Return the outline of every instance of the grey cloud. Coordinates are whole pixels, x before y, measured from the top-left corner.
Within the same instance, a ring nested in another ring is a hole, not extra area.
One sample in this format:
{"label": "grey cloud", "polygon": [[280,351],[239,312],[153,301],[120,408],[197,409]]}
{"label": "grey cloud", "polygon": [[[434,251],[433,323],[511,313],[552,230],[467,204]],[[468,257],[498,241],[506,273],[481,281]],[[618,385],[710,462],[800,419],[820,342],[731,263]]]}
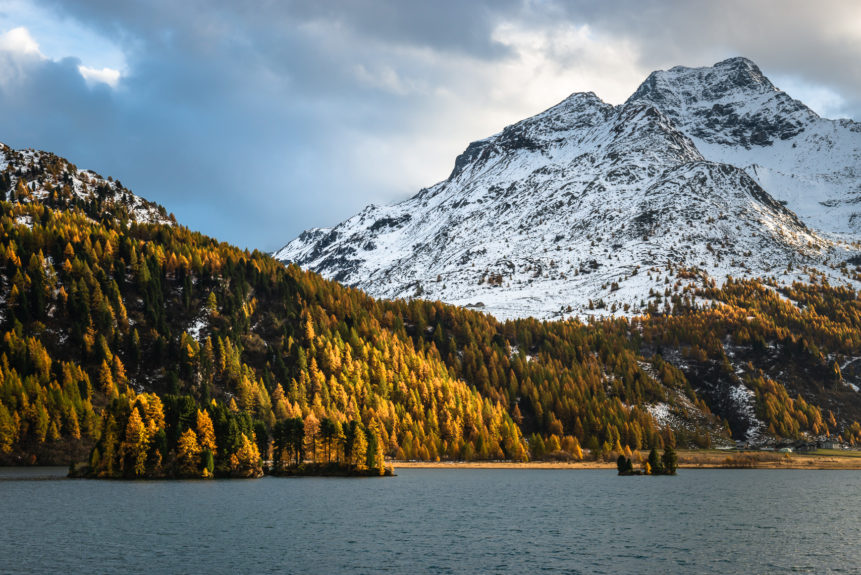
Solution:
{"label": "grey cloud", "polygon": [[[78,70],[79,60],[68,58],[59,62],[22,56],[19,61],[9,64],[23,68],[23,77],[0,83],[0,109],[4,109],[0,138],[10,144],[25,142],[32,147],[36,147],[34,142],[39,142],[39,147],[60,153],[81,149],[101,150],[101,137],[112,130],[112,115],[110,111],[114,105],[111,91],[105,86],[88,87]],[[0,54],[0,58],[9,61],[17,58],[12,54]]]}
{"label": "grey cloud", "polygon": [[325,0],[276,2],[236,1],[191,1],[180,4],[164,0],[147,3],[137,2],[114,2],[106,0],[50,1],[56,9],[93,23],[121,39],[128,30],[180,30],[193,41],[206,45],[206,39],[226,33],[236,33],[237,25],[245,25],[259,32],[285,30],[296,26],[320,21],[341,26],[367,38],[386,43],[425,47],[457,53],[468,53],[475,57],[494,58],[508,55],[505,47],[491,40],[491,32],[502,16],[519,13],[523,3],[519,0],[476,1],[438,0],[434,2],[393,0],[368,0],[360,2],[348,0]]}
{"label": "grey cloud", "polygon": [[[861,119],[861,68],[857,65],[861,52],[861,7],[858,3],[835,0],[812,2],[801,0],[762,1],[732,0],[713,2],[702,0],[622,0],[610,3],[579,1],[553,3],[553,11],[565,18],[588,23],[595,29],[615,37],[626,37],[637,43],[642,67],[648,69],[665,68],[677,65],[709,65],[725,57],[740,55],[753,59],[767,74],[794,76],[812,84],[821,84],[836,90],[844,97],[853,116]],[[854,28],[854,35],[845,32]]]}
{"label": "grey cloud", "polygon": [[[609,3],[538,0],[408,2],[395,0],[286,2],[53,0],[41,3],[114,41],[124,52],[129,69],[115,92],[103,86],[88,87],[78,75],[76,60],[28,62],[28,79],[18,92],[0,92],[0,106],[4,111],[0,139],[12,145],[38,147],[66,155],[78,164],[117,177],[137,192],[163,204],[188,226],[243,246],[275,249],[308,226],[333,224],[367,204],[405,196],[447,174],[456,155],[468,142],[453,126],[439,125],[478,114],[500,78],[477,76],[476,72],[520,57],[493,34],[502,22],[539,30],[563,24],[588,25],[599,37],[630,42],[643,70],[679,65],[706,65],[736,53],[753,58],[767,73],[799,75],[801,80],[838,89],[859,118],[861,95],[857,43],[830,32],[840,5],[767,2],[669,2],[625,0]],[[418,174],[405,165],[422,165],[423,142],[435,139],[450,157]],[[563,69],[580,57],[576,52],[554,53],[551,45],[548,54]],[[485,136],[503,127],[489,124]]]}
{"label": "grey cloud", "polygon": [[519,2],[508,0],[497,2],[466,2],[455,0],[445,0],[436,2],[387,0],[375,0],[368,2],[359,2],[326,0],[319,2],[292,2],[288,5],[302,18],[340,23],[354,30],[360,35],[380,41],[403,45],[425,47],[457,53],[467,53],[472,56],[491,59],[505,56],[510,53],[504,46],[491,40],[491,33],[501,14],[519,9]]}

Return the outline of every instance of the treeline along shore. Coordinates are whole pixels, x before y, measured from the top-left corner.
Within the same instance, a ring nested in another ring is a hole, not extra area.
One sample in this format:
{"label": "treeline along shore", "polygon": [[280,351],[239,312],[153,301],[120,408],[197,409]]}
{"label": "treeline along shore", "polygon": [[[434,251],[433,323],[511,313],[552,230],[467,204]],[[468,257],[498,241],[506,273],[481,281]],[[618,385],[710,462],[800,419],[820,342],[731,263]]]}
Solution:
{"label": "treeline along shore", "polygon": [[[763,441],[861,445],[861,395],[852,389],[861,381],[861,301],[854,290],[829,284],[811,274],[811,283],[780,287],[763,280],[729,280],[721,285],[695,269],[651,298],[643,316],[545,322],[529,319],[502,322],[477,311],[425,300],[380,300],[257,252],[239,249],[185,228],[154,205],[146,204],[114,180],[83,171],[51,154],[1,148],[6,165],[0,172],[0,457],[0,464],[70,464],[75,475],[104,478],[257,477],[269,466],[276,474],[303,464],[352,466],[357,471],[386,469],[384,461],[606,461],[612,467],[622,453],[636,464],[641,451],[733,445],[755,420]],[[743,389],[754,419],[724,410],[723,398],[707,392],[717,384]],[[786,464],[722,453],[703,465],[737,467]],[[861,266],[846,265],[845,275],[861,278]]]}
{"label": "treeline along shore", "polygon": [[[806,454],[752,451],[692,450],[678,450],[678,469],[794,469],[823,470],[861,470],[861,452],[851,450],[841,454],[827,452]],[[574,470],[617,469],[617,461],[585,459],[576,461],[443,461],[437,462],[415,461],[395,461],[391,462],[399,469],[569,469]],[[648,451],[639,451],[638,461],[648,461]]]}

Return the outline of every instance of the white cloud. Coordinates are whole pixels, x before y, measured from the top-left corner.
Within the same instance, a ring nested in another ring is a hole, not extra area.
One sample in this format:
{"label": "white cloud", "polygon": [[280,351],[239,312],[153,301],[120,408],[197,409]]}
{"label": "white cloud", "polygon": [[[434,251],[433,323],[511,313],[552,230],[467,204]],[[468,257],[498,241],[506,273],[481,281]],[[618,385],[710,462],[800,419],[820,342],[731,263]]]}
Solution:
{"label": "white cloud", "polygon": [[625,38],[611,37],[597,33],[588,25],[560,24],[550,27],[535,28],[515,22],[500,24],[494,31],[493,39],[513,50],[517,57],[500,63],[495,71],[495,89],[528,103],[535,114],[536,108],[552,104],[573,92],[592,91],[604,100],[614,104],[623,102],[644,78],[648,71],[635,66],[639,55]]}
{"label": "white cloud", "polygon": [[108,85],[113,88],[116,88],[121,75],[119,71],[117,70],[106,67],[99,69],[92,68],[82,65],[78,66],[78,70],[90,86],[91,84],[98,83],[103,83]]}
{"label": "white cloud", "polygon": [[[382,0],[267,3],[259,10],[243,10],[241,3],[211,0],[203,12],[196,3],[29,0],[0,0],[0,39],[0,88],[0,108],[5,112],[2,139],[21,145],[75,152],[74,161],[120,177],[143,194],[164,202],[187,224],[241,244],[275,248],[307,226],[335,224],[368,203],[399,200],[447,176],[466,145],[553,105],[573,92],[592,91],[611,104],[621,103],[653,69],[711,64],[733,55],[750,56],[776,84],[826,116],[860,116],[861,88],[859,4],[838,0],[728,0],[718,3],[671,0],[618,0],[612,3],[545,0],[403,3]],[[248,172],[257,175],[243,204],[244,219],[236,216],[235,188],[246,184]],[[45,114],[47,97],[56,98],[52,117]],[[114,85],[116,92],[85,88]],[[778,77],[782,74],[799,79],[795,85]],[[79,126],[86,121],[89,129],[83,137]],[[55,87],[49,75],[62,76]],[[131,128],[137,138],[124,137]]]}
{"label": "white cloud", "polygon": [[28,69],[32,64],[41,62],[46,60],[39,47],[26,28],[22,27],[17,27],[0,34],[0,87],[9,88],[13,86],[19,86],[27,79]]}
{"label": "white cloud", "polygon": [[393,94],[401,96],[414,92],[417,88],[415,82],[404,78],[391,66],[382,65],[370,70],[363,64],[358,64],[352,69],[356,78],[361,84]]}
{"label": "white cloud", "polygon": [[822,85],[816,85],[794,76],[775,76],[771,78],[774,84],[792,97],[801,101],[821,116],[832,119],[852,117],[845,98],[830,87]]}
{"label": "white cloud", "polygon": [[[0,55],[6,56],[0,60],[0,84],[8,84],[14,81],[21,81],[25,76],[26,62],[41,61],[56,61],[43,54],[38,43],[26,27],[18,26],[0,34]],[[78,70],[89,86],[99,83],[105,84],[113,88],[117,87],[121,74],[118,70],[109,67],[97,68],[79,64]]]}
{"label": "white cloud", "polygon": [[[535,27],[515,22],[507,22],[495,26],[491,40],[509,49],[507,57],[489,61],[463,54],[443,53],[429,49],[360,42],[341,32],[340,39],[347,45],[362,46],[355,56],[363,62],[350,68],[358,84],[396,96],[407,96],[397,101],[399,121],[384,127],[373,124],[340,128],[338,141],[346,171],[361,185],[363,199],[330,218],[342,217],[366,202],[389,202],[405,198],[447,177],[452,169],[455,157],[472,141],[492,135],[510,124],[549,108],[575,92],[590,91],[612,104],[623,103],[650,71],[637,66],[638,54],[629,42],[597,33],[587,25],[560,24],[550,27]],[[397,70],[406,70],[422,82],[406,80]],[[320,225],[334,224],[335,220],[314,222]]]}
{"label": "white cloud", "polygon": [[16,27],[0,35],[0,51],[8,52],[21,55],[36,55],[42,57],[38,43],[33,39],[26,27]]}

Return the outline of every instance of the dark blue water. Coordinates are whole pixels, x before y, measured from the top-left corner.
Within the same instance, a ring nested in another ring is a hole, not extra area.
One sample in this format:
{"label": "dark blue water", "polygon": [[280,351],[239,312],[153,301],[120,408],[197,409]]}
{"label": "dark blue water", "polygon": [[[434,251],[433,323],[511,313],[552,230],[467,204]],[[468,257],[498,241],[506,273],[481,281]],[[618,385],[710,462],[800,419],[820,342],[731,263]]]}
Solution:
{"label": "dark blue water", "polygon": [[397,478],[375,479],[270,478],[242,481],[116,482],[36,478],[46,470],[0,469],[0,573],[537,573],[860,573],[861,565],[861,471],[682,470],[676,478],[617,477],[614,471],[524,470],[400,470]]}

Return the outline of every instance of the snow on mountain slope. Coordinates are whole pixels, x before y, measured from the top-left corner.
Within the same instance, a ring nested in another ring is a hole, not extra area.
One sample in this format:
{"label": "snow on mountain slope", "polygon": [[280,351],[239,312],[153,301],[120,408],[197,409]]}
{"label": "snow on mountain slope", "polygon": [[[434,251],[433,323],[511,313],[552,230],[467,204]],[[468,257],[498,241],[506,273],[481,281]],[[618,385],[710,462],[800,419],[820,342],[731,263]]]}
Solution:
{"label": "snow on mountain slope", "polygon": [[[771,115],[762,128],[737,131],[728,126],[709,134],[691,128],[696,122],[686,120],[695,99],[664,87],[666,77],[654,74],[627,103],[613,108],[591,93],[574,94],[553,108],[470,145],[457,159],[450,178],[394,206],[371,206],[334,228],[309,230],[274,255],[383,298],[422,297],[482,309],[502,318],[531,316],[551,318],[597,314],[634,314],[662,304],[670,293],[684,291],[686,283],[711,278],[772,276],[784,282],[807,278],[807,269],[819,269],[833,282],[848,281],[832,266],[858,253],[845,241],[824,237],[812,230],[762,188],[760,177],[701,153],[697,141],[733,149],[778,134],[796,133],[806,116],[797,106]],[[735,67],[720,71],[704,75],[694,94],[733,93]],[[768,81],[760,76],[760,91]]]}
{"label": "snow on mountain slope", "polygon": [[743,58],[733,58],[706,68],[675,67],[670,70],[653,72],[628,101],[651,103],[669,117],[680,130],[690,137],[704,156],[710,160],[733,164],[746,170],[765,190],[792,210],[808,225],[822,231],[857,234],[861,231],[861,124],[848,120],[829,120],[820,117],[801,102],[793,99],[770,82],[753,62]]}
{"label": "snow on mountain slope", "polygon": [[8,197],[23,202],[34,200],[45,202],[48,206],[93,205],[98,202],[106,206],[121,207],[128,217],[140,222],[170,224],[175,223],[162,206],[141,198],[123,187],[119,181],[103,178],[91,170],[80,170],[74,165],[51,153],[32,150],[15,150],[0,142],[0,191]]}

